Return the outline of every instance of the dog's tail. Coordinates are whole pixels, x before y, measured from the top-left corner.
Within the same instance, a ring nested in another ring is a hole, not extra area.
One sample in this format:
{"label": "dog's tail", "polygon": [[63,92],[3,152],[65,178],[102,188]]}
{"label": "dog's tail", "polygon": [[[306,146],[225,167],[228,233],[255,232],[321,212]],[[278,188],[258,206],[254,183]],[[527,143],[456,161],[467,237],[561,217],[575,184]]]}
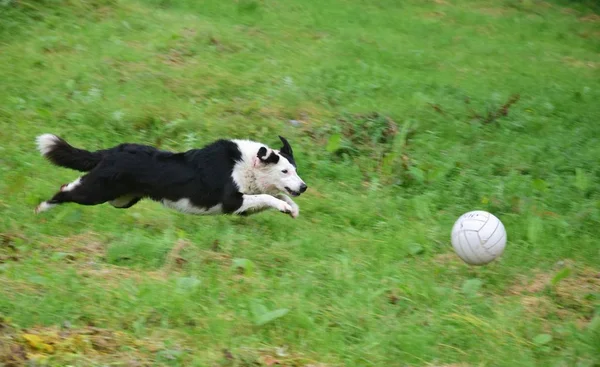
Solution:
{"label": "dog's tail", "polygon": [[99,152],[92,152],[76,148],[72,146],[64,140],[57,136],[52,134],[44,134],[37,137],[36,141],[40,153],[51,162],[56,165],[84,172],[92,170],[102,159],[102,154]]}

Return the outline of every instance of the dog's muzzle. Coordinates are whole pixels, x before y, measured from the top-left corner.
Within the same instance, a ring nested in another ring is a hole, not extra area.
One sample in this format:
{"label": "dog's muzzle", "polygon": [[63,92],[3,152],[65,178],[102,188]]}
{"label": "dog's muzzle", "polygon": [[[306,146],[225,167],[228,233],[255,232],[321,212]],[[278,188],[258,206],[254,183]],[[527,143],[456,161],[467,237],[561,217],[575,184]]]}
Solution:
{"label": "dog's muzzle", "polygon": [[306,184],[302,184],[299,189],[299,191],[295,191],[290,189],[289,187],[285,187],[285,188],[289,194],[290,193],[293,196],[299,196],[307,190],[307,186]]}

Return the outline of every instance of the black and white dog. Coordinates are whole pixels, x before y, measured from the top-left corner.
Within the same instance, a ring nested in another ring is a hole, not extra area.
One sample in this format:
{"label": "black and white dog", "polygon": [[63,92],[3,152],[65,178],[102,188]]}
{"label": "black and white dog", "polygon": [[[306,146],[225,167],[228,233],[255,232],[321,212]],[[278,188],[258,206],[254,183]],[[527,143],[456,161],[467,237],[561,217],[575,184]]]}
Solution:
{"label": "black and white dog", "polygon": [[283,147],[279,150],[274,150],[261,143],[247,140],[218,140],[202,148],[179,153],[162,151],[150,146],[135,144],[122,144],[109,149],[92,152],[76,148],[57,136],[50,134],[44,134],[37,137],[38,148],[42,155],[56,165],[88,173],[61,188],[52,198],[38,205],[34,212],[40,213],[60,204],[72,202],[84,205],[96,205],[108,202],[116,208],[129,208],[145,198],[160,202],[165,206],[185,213],[196,214],[233,214],[246,215],[273,208],[296,218],[299,214],[299,207],[285,192],[293,196],[298,196],[306,191],[307,186],[297,173],[292,149],[286,138],[280,137]]}

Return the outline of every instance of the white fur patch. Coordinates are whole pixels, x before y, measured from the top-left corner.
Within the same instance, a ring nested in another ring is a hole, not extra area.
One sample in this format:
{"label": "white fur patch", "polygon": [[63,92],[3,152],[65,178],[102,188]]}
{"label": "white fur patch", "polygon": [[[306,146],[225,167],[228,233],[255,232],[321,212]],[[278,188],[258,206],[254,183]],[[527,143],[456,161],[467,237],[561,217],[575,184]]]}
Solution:
{"label": "white fur patch", "polygon": [[56,206],[56,204],[51,204],[45,201],[44,201],[37,206],[34,212],[36,213],[34,214],[38,214],[48,210]]}
{"label": "white fur patch", "polygon": [[218,204],[210,208],[205,208],[194,206],[188,198],[183,198],[176,201],[173,201],[165,199],[161,200],[161,203],[166,207],[173,209],[183,213],[204,215],[222,214],[222,205]]}
{"label": "white fur patch", "polygon": [[248,140],[232,140],[237,144],[242,156],[240,161],[235,164],[232,174],[232,178],[238,187],[240,192],[246,194],[256,194],[262,192],[257,181],[257,178],[255,172],[257,163],[257,153],[261,147],[269,148],[260,143]]}
{"label": "white fur patch", "polygon": [[81,177],[68,184],[61,187],[60,191],[71,191],[81,184]]}
{"label": "white fur patch", "polygon": [[46,155],[52,151],[55,145],[59,142],[59,138],[55,135],[51,134],[44,134],[37,137],[36,141],[38,149],[42,155]]}

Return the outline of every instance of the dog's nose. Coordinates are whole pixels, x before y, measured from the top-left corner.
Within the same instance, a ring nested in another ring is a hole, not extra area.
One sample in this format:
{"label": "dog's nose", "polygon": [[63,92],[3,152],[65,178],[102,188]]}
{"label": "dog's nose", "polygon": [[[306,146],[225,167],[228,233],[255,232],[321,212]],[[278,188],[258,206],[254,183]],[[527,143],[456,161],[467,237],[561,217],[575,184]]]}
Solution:
{"label": "dog's nose", "polygon": [[303,193],[307,190],[307,185],[303,183],[300,187],[300,192]]}

